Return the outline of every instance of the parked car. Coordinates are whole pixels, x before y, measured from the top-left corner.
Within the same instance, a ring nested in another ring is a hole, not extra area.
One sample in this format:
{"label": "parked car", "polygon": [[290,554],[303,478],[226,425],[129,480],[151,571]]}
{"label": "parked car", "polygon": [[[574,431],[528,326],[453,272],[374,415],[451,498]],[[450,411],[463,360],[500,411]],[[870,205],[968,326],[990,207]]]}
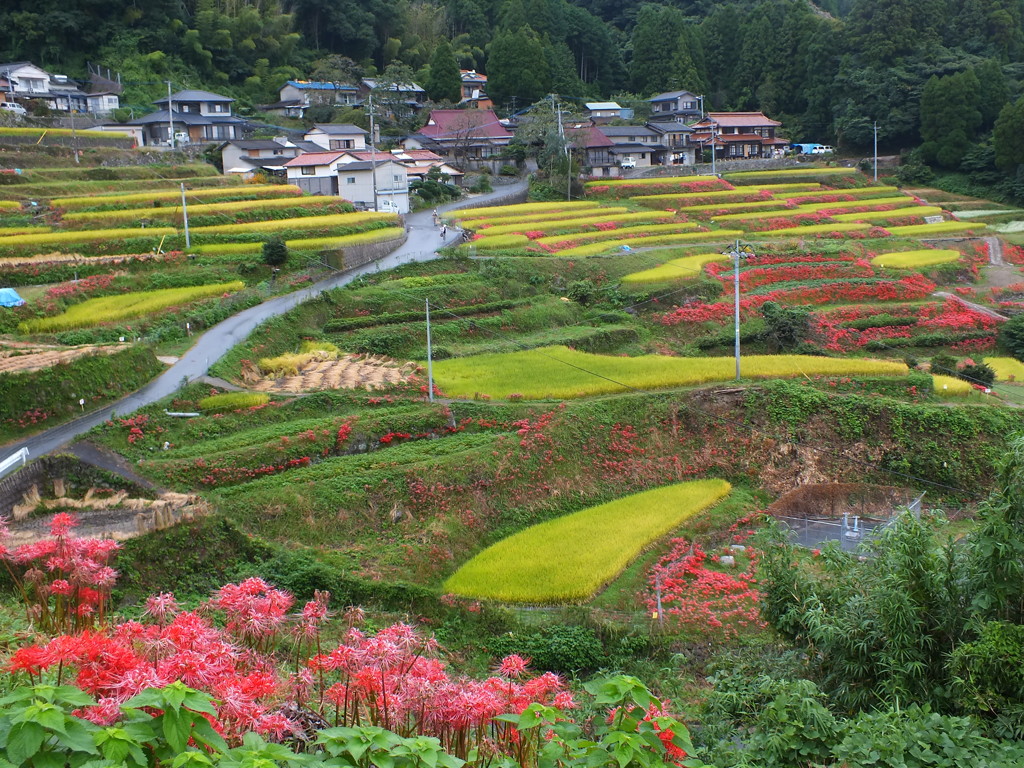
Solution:
{"label": "parked car", "polygon": [[811,150],[811,154],[831,154],[835,152],[834,147],[827,145],[818,145]]}
{"label": "parked car", "polygon": [[624,156],[620,161],[620,168],[627,169],[636,169],[636,159],[630,156]]}
{"label": "parked car", "polygon": [[26,109],[20,104],[13,102],[2,102],[0,105],[0,110],[14,114],[23,117],[27,115]]}

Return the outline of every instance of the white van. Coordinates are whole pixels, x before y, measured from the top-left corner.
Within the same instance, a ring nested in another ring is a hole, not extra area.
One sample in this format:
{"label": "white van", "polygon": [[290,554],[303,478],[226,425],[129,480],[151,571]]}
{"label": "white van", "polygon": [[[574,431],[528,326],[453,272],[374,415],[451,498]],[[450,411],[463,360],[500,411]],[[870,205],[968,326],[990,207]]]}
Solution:
{"label": "white van", "polygon": [[835,151],[834,147],[827,145],[820,145],[815,147],[811,149],[811,154],[833,154]]}
{"label": "white van", "polygon": [[620,168],[627,169],[636,169],[636,158],[629,156],[624,156],[620,161]]}
{"label": "white van", "polygon": [[0,102],[0,110],[14,114],[24,118],[27,114],[26,109],[20,104],[13,102]]}

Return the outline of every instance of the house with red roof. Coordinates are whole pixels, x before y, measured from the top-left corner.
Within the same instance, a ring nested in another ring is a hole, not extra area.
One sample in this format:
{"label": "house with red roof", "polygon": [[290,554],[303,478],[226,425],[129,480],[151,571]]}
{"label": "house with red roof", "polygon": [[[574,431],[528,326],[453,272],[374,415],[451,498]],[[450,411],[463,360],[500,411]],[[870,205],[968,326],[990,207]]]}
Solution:
{"label": "house with red roof", "polygon": [[760,112],[709,112],[705,118],[692,125],[693,131],[689,141],[702,146],[714,145],[717,159],[771,158],[780,156],[789,142],[776,135],[776,130],[781,126],[780,122],[770,119]]}
{"label": "house with red roof", "polygon": [[405,150],[428,149],[459,167],[486,168],[494,172],[501,163],[500,157],[514,136],[498,118],[492,109],[436,109],[431,111],[426,125],[417,133],[405,138],[401,143]]}

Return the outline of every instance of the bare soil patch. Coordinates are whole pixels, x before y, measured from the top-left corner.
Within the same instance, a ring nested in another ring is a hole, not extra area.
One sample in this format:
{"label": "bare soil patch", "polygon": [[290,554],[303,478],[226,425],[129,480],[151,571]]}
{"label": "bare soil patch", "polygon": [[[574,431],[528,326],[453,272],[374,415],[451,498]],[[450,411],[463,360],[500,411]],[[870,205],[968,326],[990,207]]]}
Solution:
{"label": "bare soil patch", "polygon": [[266,378],[248,382],[248,388],[255,391],[274,393],[292,393],[333,389],[363,389],[370,390],[406,381],[416,372],[418,366],[411,362],[401,363],[385,356],[367,356],[350,354],[336,360],[313,360],[301,369],[297,375],[272,379]]}

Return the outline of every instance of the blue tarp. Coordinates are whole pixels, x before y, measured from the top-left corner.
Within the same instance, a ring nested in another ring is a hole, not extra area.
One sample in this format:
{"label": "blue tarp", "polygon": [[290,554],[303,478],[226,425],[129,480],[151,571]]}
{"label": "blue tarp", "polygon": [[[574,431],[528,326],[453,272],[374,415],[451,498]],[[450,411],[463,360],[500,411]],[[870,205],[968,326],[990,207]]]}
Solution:
{"label": "blue tarp", "polygon": [[0,306],[7,307],[12,307],[24,305],[25,302],[13,288],[0,288]]}

